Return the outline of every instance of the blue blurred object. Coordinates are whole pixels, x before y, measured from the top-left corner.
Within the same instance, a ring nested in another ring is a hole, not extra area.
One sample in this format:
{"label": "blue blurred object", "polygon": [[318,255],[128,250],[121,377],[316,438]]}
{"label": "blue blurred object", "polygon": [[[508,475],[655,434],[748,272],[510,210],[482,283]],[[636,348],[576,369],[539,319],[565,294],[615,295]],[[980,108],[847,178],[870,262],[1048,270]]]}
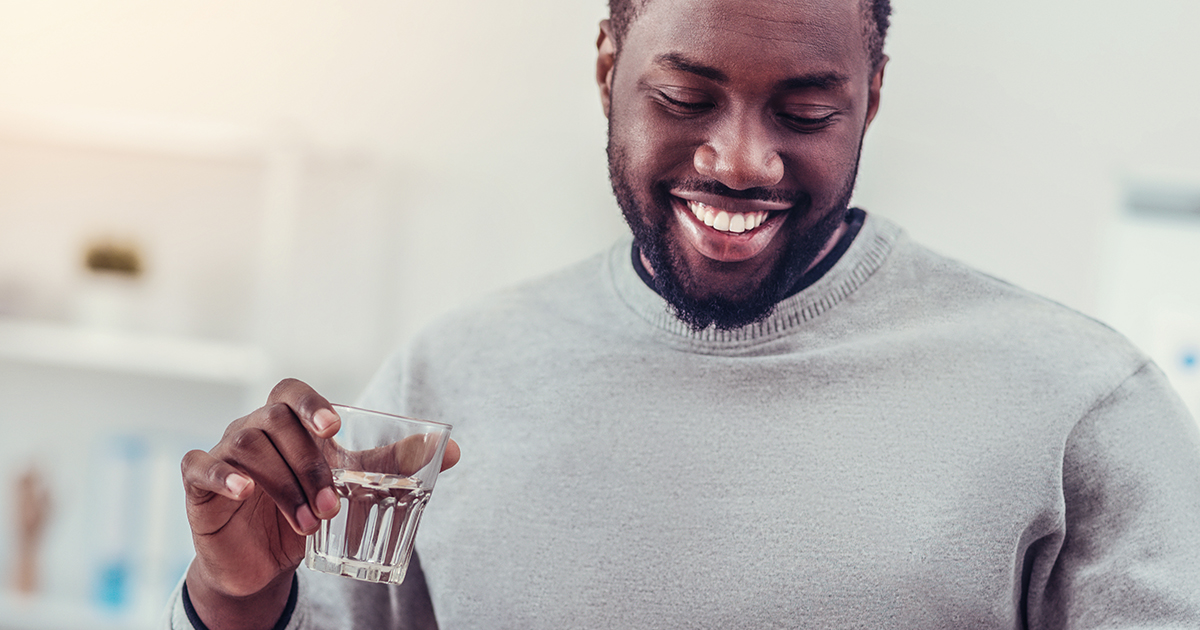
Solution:
{"label": "blue blurred object", "polygon": [[123,608],[129,600],[129,582],[130,568],[127,561],[118,561],[108,565],[103,565],[99,568],[96,591],[97,601],[102,607],[116,609]]}
{"label": "blue blurred object", "polygon": [[148,446],[144,437],[130,434],[119,434],[100,441],[96,456],[96,516],[98,528],[97,551],[95,570],[94,596],[98,607],[112,611],[121,611],[130,607],[138,576],[134,568],[138,565],[139,542],[143,535],[145,513],[146,481],[148,477]]}

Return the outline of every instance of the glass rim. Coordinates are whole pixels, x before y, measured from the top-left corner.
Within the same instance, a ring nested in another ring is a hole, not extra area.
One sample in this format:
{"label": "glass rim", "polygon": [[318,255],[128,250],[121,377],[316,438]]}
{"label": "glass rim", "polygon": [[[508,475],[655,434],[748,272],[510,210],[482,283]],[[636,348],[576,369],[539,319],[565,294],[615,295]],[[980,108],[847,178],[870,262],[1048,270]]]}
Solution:
{"label": "glass rim", "polygon": [[335,410],[344,409],[378,415],[404,421],[443,427],[447,430],[452,430],[452,425],[441,422],[410,417],[401,415],[349,405],[336,403],[330,403]]}

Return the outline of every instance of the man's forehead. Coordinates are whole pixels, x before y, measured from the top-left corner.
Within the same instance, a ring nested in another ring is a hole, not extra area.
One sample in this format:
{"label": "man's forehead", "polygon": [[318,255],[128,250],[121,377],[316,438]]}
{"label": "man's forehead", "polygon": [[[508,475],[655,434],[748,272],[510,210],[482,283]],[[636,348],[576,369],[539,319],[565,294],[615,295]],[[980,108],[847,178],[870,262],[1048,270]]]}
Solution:
{"label": "man's forehead", "polygon": [[[630,37],[651,45],[677,46],[704,42],[706,48],[733,53],[752,61],[786,50],[789,44],[795,47],[793,54],[826,58],[865,57],[864,20],[860,0],[650,0],[630,29]],[[735,50],[739,43],[743,50]]]}
{"label": "man's forehead", "polygon": [[660,21],[665,17],[678,21],[690,21],[696,23],[710,23],[714,19],[731,20],[772,30],[784,31],[802,29],[808,26],[838,24],[854,27],[861,26],[861,20],[866,14],[864,0],[641,0],[635,22],[648,15],[657,15]]}

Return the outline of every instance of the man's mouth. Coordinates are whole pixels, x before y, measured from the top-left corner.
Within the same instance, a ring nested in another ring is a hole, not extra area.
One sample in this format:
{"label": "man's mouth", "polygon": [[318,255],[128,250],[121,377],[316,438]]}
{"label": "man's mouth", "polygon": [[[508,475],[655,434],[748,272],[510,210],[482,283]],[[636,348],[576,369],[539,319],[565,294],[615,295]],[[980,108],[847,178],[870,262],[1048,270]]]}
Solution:
{"label": "man's mouth", "polygon": [[702,223],[720,232],[739,234],[752,231],[766,223],[772,216],[792,208],[792,202],[760,199],[744,199],[685,189],[672,189],[671,194],[685,203],[688,210]]}
{"label": "man's mouth", "polygon": [[731,212],[711,206],[699,201],[687,201],[687,207],[696,217],[706,225],[722,232],[740,233],[752,231],[766,220],[769,215],[768,211],[742,212]]}
{"label": "man's mouth", "polygon": [[793,206],[791,202],[730,197],[687,189],[674,189],[669,192],[674,198],[673,204],[679,224],[694,249],[707,258],[721,262],[739,262],[758,256],[767,248],[779,231]]}

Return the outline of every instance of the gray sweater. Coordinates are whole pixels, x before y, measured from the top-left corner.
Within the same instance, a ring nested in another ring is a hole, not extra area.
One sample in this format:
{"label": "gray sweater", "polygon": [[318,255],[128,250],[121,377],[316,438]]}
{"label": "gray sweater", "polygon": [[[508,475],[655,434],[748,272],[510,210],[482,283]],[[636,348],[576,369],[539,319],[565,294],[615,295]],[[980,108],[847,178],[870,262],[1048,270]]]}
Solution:
{"label": "gray sweater", "polygon": [[[440,478],[418,534],[415,582],[398,589],[301,572],[298,603],[289,628],[404,627],[394,617],[428,613],[423,578],[442,629],[622,628],[1200,628],[1200,432],[1157,368],[1113,331],[1078,314],[912,244],[896,226],[871,215],[850,248],[824,278],[779,305],[769,320],[734,331],[688,331],[633,271],[627,243],[550,277],[509,291],[441,320],[382,368],[362,404],[454,424],[463,461]],[[188,627],[177,599],[172,615],[176,627]]]}

